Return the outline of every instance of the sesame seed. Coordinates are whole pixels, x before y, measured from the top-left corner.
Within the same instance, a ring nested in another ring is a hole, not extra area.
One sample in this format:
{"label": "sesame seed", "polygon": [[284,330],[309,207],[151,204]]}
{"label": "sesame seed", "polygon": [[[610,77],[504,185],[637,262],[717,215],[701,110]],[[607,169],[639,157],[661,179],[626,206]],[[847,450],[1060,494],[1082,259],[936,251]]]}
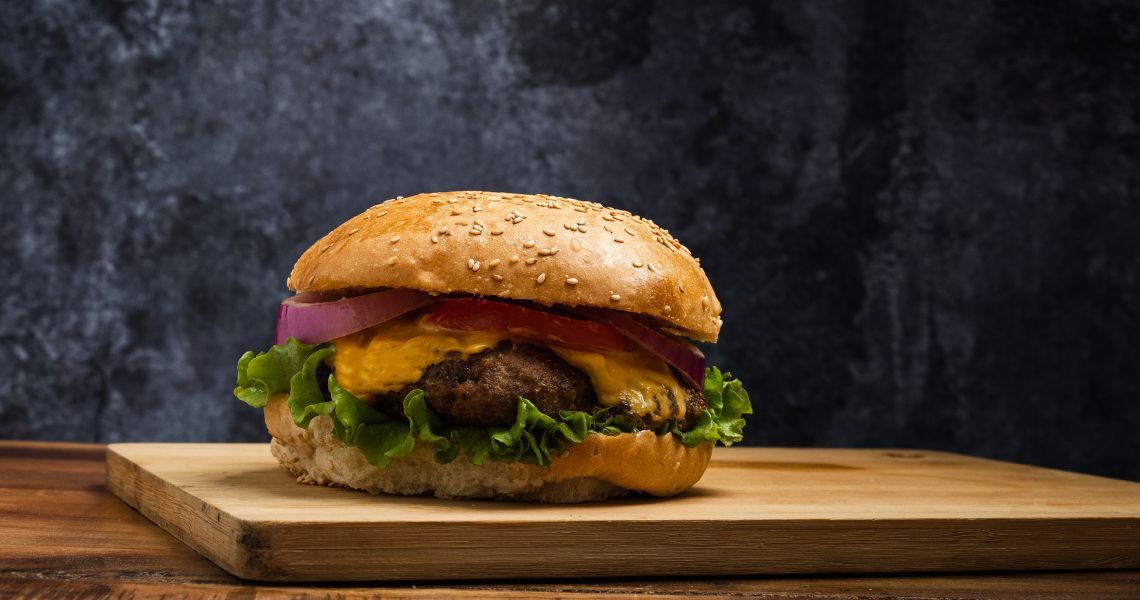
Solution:
{"label": "sesame seed", "polygon": [[672,311],[671,306],[667,305],[666,304],[663,308],[663,312],[666,313],[668,313]]}
{"label": "sesame seed", "polygon": [[537,259],[532,257],[533,258],[530,258],[526,259],[525,264],[530,265],[534,265],[537,261]]}
{"label": "sesame seed", "polygon": [[681,293],[684,293],[684,287],[682,282],[679,282],[678,284],[678,288]]}
{"label": "sesame seed", "polygon": [[501,230],[493,229],[489,232],[494,236],[500,235],[504,232]]}
{"label": "sesame seed", "polygon": [[558,247],[554,247],[550,249],[550,255],[554,255],[558,253],[559,252],[559,248]]}
{"label": "sesame seed", "polygon": [[615,242],[620,243],[624,243],[624,239],[620,237],[615,237],[614,240]]}
{"label": "sesame seed", "polygon": [[438,233],[441,235],[449,235],[449,230],[447,226],[444,226],[439,228]]}
{"label": "sesame seed", "polygon": [[614,302],[618,302],[622,299],[620,295],[615,293],[610,296],[610,300]]}
{"label": "sesame seed", "polygon": [[541,285],[541,284],[545,282],[546,278],[546,273],[545,272],[541,273],[540,273],[536,279],[536,283]]}
{"label": "sesame seed", "polygon": [[479,235],[482,233],[482,229],[478,228],[473,228],[469,230],[469,234],[472,235]]}
{"label": "sesame seed", "polygon": [[390,238],[390,243],[393,244],[397,243],[400,239],[400,236],[397,235]]}
{"label": "sesame seed", "polygon": [[566,279],[566,283],[569,285],[577,285],[579,279],[572,277]]}
{"label": "sesame seed", "polygon": [[332,246],[332,244],[325,244],[327,245],[323,246],[320,252],[323,253],[330,249]]}
{"label": "sesame seed", "polygon": [[435,244],[439,241],[437,236],[436,235],[432,235],[430,239],[431,239],[431,243]]}
{"label": "sesame seed", "polygon": [[544,229],[542,230],[544,234],[551,237],[555,236],[555,232],[549,229]]}
{"label": "sesame seed", "polygon": [[587,222],[583,219],[578,219],[576,223],[578,224],[576,225],[585,225],[586,223]]}
{"label": "sesame seed", "polygon": [[488,262],[488,264],[489,268],[493,268],[497,266],[501,263],[500,259],[496,258]]}
{"label": "sesame seed", "polygon": [[359,228],[354,228],[347,232],[350,235],[357,233],[359,230]]}
{"label": "sesame seed", "polygon": [[633,236],[635,235],[633,231],[632,231],[627,227],[623,229],[628,235]]}
{"label": "sesame seed", "polygon": [[537,243],[533,240],[525,240],[523,244],[524,249],[525,248],[533,248],[536,244]]}
{"label": "sesame seed", "polygon": [[570,230],[572,231],[577,229],[577,226],[573,224],[572,224],[567,223],[563,224],[564,229]]}
{"label": "sesame seed", "polygon": [[576,206],[574,210],[578,212],[584,213],[588,211],[588,208],[585,206]]}
{"label": "sesame seed", "polygon": [[478,212],[482,211],[482,206],[480,205],[475,205],[472,210],[474,211],[472,212]]}
{"label": "sesame seed", "polygon": [[602,218],[604,221],[611,222],[614,220],[613,217],[612,217],[608,215],[602,215]]}
{"label": "sesame seed", "polygon": [[467,264],[469,269],[474,272],[477,272],[481,266],[481,263],[472,258],[469,258]]}
{"label": "sesame seed", "polygon": [[539,256],[547,256],[551,254],[551,250],[547,248],[543,248],[538,251]]}
{"label": "sesame seed", "polygon": [[457,216],[463,213],[458,209],[454,208],[450,211],[451,216]]}
{"label": "sesame seed", "polygon": [[576,238],[571,241],[571,246],[573,250],[578,251],[582,249],[582,245],[580,241]]}
{"label": "sesame seed", "polygon": [[397,262],[398,258],[397,256],[391,256],[385,263],[389,266],[393,265]]}
{"label": "sesame seed", "polygon": [[520,259],[518,255],[512,255],[509,261],[512,264],[517,263]]}
{"label": "sesame seed", "polygon": [[503,276],[498,274],[492,274],[492,279],[498,282],[503,280]]}
{"label": "sesame seed", "polygon": [[631,264],[636,268],[640,268],[644,266],[644,264],[642,261],[638,260],[639,261],[635,261]]}

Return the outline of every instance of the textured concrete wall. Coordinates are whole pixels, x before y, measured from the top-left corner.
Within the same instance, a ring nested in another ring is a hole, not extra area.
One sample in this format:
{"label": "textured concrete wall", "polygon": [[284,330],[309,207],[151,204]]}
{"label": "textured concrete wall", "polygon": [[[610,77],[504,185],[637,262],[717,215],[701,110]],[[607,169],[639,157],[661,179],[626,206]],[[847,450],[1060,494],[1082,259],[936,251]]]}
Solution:
{"label": "textured concrete wall", "polygon": [[656,219],[699,254],[726,307],[726,330],[711,358],[747,381],[757,407],[749,444],[910,446],[940,448],[1140,479],[1140,8],[1135,2],[1012,3],[952,2],[335,2],[0,2],[0,418],[3,437],[86,440],[253,440],[265,437],[256,412],[228,396],[240,352],[268,345],[287,270],[305,246],[349,216],[384,198],[430,190],[483,189],[550,193],[601,201]]}

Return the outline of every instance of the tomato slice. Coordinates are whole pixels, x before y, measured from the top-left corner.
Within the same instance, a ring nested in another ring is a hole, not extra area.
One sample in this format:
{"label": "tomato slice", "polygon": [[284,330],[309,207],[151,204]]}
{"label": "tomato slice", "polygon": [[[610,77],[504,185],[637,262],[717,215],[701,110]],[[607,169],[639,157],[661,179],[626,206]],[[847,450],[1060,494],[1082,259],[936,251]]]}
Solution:
{"label": "tomato slice", "polygon": [[629,351],[635,348],[634,343],[612,326],[595,321],[562,316],[513,304],[472,298],[440,300],[430,308],[429,319],[439,326],[447,329],[503,332],[514,337],[575,348],[600,351]]}

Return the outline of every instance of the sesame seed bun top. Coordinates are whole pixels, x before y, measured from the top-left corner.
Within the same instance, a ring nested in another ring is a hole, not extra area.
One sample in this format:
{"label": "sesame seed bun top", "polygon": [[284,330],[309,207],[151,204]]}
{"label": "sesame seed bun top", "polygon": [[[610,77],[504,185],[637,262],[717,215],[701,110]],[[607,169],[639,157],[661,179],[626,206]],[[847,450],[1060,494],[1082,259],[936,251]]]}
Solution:
{"label": "sesame seed bun top", "polygon": [[348,220],[310,247],[297,262],[286,284],[296,292],[329,292],[387,287],[416,289],[432,293],[460,293],[532,301],[546,305],[584,306],[616,309],[651,317],[665,329],[700,341],[716,341],[721,324],[721,306],[699,263],[685,246],[647,219],[591,202],[548,196],[465,191],[425,194],[385,201]]}

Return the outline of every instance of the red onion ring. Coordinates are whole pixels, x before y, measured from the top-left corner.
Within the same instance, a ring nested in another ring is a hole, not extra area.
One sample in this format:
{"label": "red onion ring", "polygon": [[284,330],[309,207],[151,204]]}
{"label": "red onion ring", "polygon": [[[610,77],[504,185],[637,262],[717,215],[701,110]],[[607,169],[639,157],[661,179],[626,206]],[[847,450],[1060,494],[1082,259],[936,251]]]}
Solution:
{"label": "red onion ring", "polygon": [[425,292],[401,288],[381,291],[332,301],[318,302],[305,302],[297,299],[307,297],[300,295],[282,301],[278,312],[275,343],[282,344],[289,336],[308,344],[322,343],[387,321],[428,304],[435,299]]}
{"label": "red onion ring", "polygon": [[650,352],[674,367],[698,390],[702,390],[705,373],[706,360],[702,352],[693,345],[672,338],[661,333],[630,315],[617,311],[602,309],[579,307],[573,311],[597,321],[610,325]]}

